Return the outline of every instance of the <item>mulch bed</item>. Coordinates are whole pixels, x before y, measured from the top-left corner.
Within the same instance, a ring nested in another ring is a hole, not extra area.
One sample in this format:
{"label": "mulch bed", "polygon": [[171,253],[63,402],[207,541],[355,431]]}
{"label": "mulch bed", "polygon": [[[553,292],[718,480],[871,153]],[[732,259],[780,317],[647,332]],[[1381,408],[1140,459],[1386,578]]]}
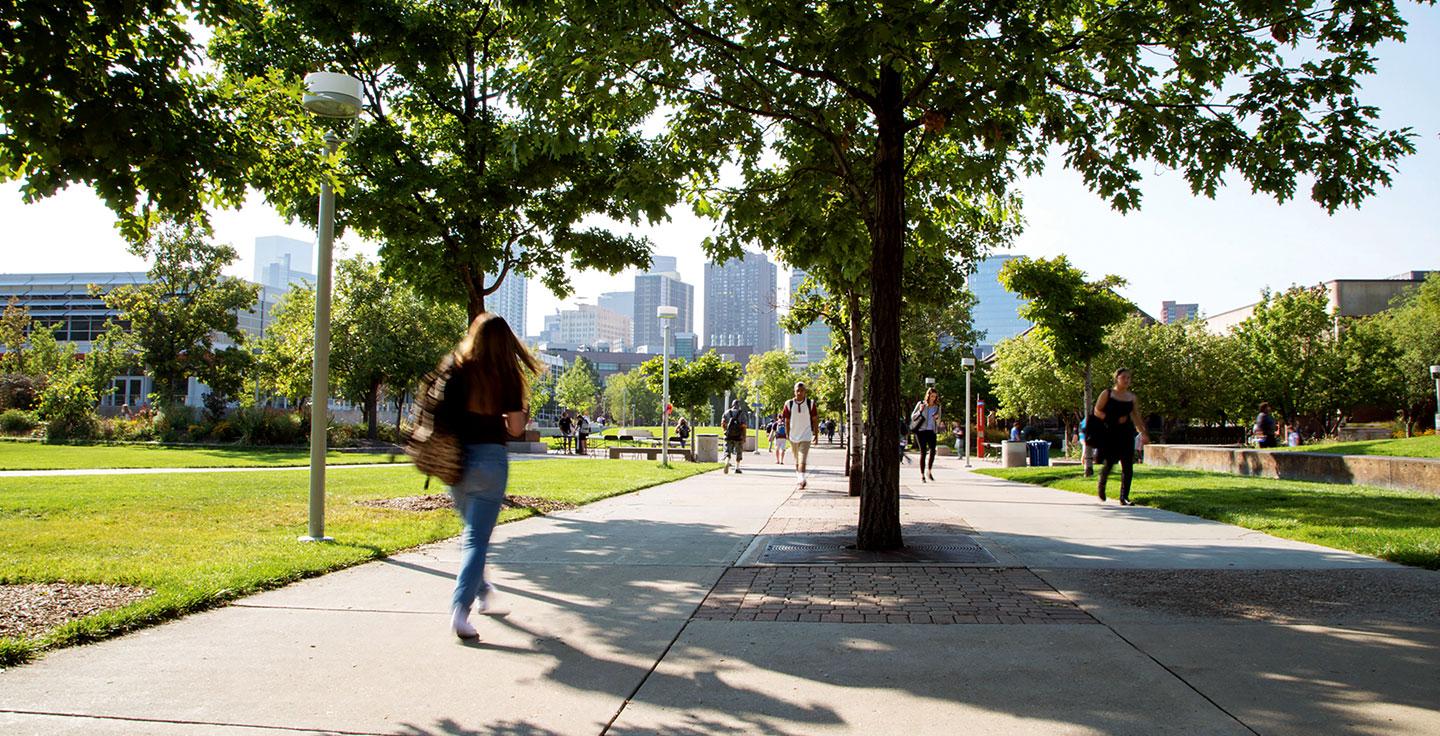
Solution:
{"label": "mulch bed", "polygon": [[[415,496],[359,501],[359,505],[415,512],[425,512],[453,508],[452,498],[446,493]],[[529,496],[507,496],[505,507],[518,508],[530,508],[540,515],[577,508],[576,504]]]}
{"label": "mulch bed", "polygon": [[152,591],[136,587],[94,584],[44,583],[0,585],[0,637],[32,637],[76,619],[135,603],[150,595]]}

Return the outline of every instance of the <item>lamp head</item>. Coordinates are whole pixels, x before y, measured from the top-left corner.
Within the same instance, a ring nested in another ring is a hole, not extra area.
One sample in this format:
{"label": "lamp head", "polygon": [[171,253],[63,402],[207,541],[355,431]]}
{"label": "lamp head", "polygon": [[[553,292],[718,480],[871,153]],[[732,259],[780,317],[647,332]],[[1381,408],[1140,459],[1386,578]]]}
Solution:
{"label": "lamp head", "polygon": [[1431,365],[1430,368],[1430,372],[1433,377],[1440,379],[1440,365]]}
{"label": "lamp head", "polygon": [[962,358],[962,365],[963,369],[968,371],[974,369],[976,364],[975,358],[971,357]]}
{"label": "lamp head", "polygon": [[678,307],[662,305],[657,307],[657,317],[661,319],[674,319],[678,317]]}
{"label": "lamp head", "polygon": [[346,74],[329,72],[312,72],[305,77],[305,92],[302,103],[309,112],[321,117],[343,119],[352,119],[358,116],[362,110],[361,84],[359,80]]}

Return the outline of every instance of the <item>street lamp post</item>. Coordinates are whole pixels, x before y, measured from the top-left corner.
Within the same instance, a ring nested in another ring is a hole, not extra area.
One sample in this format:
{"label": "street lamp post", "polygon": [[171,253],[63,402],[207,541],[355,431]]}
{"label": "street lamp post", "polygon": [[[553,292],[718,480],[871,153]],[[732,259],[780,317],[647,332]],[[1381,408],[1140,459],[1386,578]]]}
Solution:
{"label": "street lamp post", "polygon": [[1436,383],[1437,409],[1435,417],[1435,429],[1437,434],[1440,434],[1440,365],[1431,365],[1430,372]]}
{"label": "street lamp post", "polygon": [[670,344],[670,333],[672,321],[678,317],[678,306],[657,306],[657,317],[661,320],[663,327],[662,358],[662,417],[661,421],[662,435],[662,465],[669,467],[668,456],[668,427],[670,402],[669,387],[669,375],[668,364]]}
{"label": "street lamp post", "polygon": [[[333,186],[328,175],[321,180],[318,219],[318,263],[317,267],[314,359],[312,368],[309,511],[308,532],[300,541],[334,541],[324,534],[328,377],[330,342],[331,283],[335,203]],[[310,112],[319,117],[348,120],[357,117],[361,110],[361,82],[350,75],[317,71],[305,77],[306,91],[302,104]],[[340,141],[333,131],[326,133],[327,155],[334,156]]]}
{"label": "street lamp post", "polygon": [[962,361],[962,367],[965,373],[966,384],[965,415],[965,433],[963,442],[966,467],[971,467],[970,437],[971,433],[971,378],[976,362],[974,357],[964,357]]}
{"label": "street lamp post", "polygon": [[[754,454],[759,455],[761,451],[759,440],[761,435],[760,420],[760,413],[763,406],[762,402],[757,401],[752,404],[754,411],[755,433],[757,449]],[[743,453],[743,446],[741,450]]]}

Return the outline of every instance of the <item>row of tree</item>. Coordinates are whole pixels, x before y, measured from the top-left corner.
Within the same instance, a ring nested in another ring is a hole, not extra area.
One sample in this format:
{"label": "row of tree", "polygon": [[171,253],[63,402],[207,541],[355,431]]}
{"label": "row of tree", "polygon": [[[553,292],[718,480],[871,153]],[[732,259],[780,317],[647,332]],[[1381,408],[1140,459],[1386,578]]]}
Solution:
{"label": "row of tree", "polygon": [[1047,331],[1038,329],[1000,343],[987,379],[1005,417],[1059,416],[1072,427],[1093,402],[1084,394],[1085,365],[1095,365],[1105,377],[1118,366],[1131,369],[1145,414],[1160,417],[1165,430],[1189,424],[1249,426],[1261,401],[1271,404],[1278,416],[1311,435],[1328,434],[1357,414],[1398,418],[1409,432],[1433,410],[1436,392],[1428,369],[1440,356],[1440,275],[1433,275],[1382,313],[1360,318],[1337,318],[1324,287],[1293,287],[1281,293],[1264,293],[1253,314],[1226,334],[1214,334],[1196,319],[1161,325],[1134,315],[1101,328],[1097,348],[1084,363],[1065,359],[1050,344]]}

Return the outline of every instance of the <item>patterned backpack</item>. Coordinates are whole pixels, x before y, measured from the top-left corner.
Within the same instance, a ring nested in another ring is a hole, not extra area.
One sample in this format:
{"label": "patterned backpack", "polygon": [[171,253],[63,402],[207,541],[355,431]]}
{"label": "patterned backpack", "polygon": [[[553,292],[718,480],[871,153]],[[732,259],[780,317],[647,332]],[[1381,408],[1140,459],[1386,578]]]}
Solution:
{"label": "patterned backpack", "polygon": [[445,357],[437,367],[421,380],[412,409],[412,430],[405,440],[405,452],[413,461],[416,468],[428,477],[424,486],[428,489],[430,477],[437,478],[445,484],[453,486],[459,482],[463,469],[463,447],[457,437],[437,422],[437,415],[445,398],[446,387],[455,370],[453,354]]}

